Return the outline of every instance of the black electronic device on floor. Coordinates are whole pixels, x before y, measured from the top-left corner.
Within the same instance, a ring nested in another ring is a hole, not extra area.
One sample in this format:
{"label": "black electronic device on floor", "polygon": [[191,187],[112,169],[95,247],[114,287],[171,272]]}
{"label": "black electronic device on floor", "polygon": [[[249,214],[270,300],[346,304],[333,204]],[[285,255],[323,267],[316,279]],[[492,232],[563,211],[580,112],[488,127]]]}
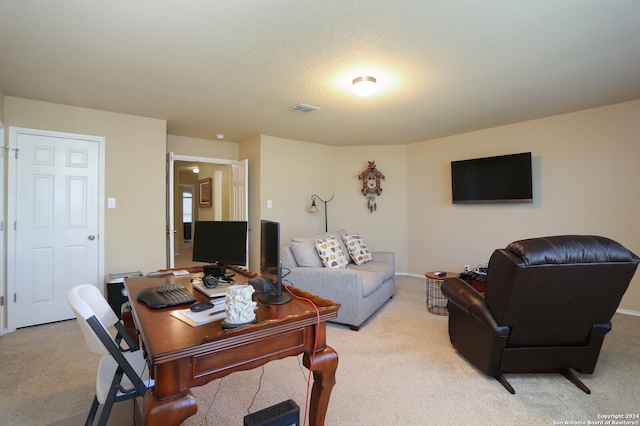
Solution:
{"label": "black electronic device on floor", "polygon": [[244,417],[244,426],[299,426],[300,422],[300,413],[299,406],[292,400],[288,400],[272,406],[248,415]]}

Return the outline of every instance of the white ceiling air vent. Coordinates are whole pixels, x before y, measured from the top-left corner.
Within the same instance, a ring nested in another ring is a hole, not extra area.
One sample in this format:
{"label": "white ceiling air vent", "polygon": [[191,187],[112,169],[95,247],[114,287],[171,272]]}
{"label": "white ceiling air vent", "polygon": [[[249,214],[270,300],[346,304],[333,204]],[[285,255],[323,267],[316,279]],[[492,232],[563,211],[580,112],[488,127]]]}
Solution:
{"label": "white ceiling air vent", "polygon": [[319,107],[303,104],[299,104],[292,107],[291,108],[292,110],[303,113],[308,114],[309,114],[321,109]]}

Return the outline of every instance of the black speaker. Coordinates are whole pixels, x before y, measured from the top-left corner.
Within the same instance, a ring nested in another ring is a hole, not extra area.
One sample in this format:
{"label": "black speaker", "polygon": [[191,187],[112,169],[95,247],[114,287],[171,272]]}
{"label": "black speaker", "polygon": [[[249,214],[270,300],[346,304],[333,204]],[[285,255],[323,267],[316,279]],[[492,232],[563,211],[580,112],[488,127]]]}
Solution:
{"label": "black speaker", "polygon": [[248,415],[244,417],[244,426],[299,426],[300,419],[299,406],[292,400],[288,400]]}
{"label": "black speaker", "polygon": [[264,293],[268,292],[272,290],[272,287],[268,280],[261,276],[256,277],[252,278],[248,281],[248,284],[252,285],[257,293]]}
{"label": "black speaker", "polygon": [[203,268],[204,275],[212,275],[218,277],[224,276],[226,274],[226,270],[225,266],[219,265],[205,265]]}

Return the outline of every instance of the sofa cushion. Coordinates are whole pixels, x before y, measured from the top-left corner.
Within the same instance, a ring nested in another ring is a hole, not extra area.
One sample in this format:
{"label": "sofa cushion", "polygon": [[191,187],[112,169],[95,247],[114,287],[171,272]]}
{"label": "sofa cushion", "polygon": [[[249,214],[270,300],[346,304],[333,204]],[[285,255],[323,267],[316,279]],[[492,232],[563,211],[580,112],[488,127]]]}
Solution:
{"label": "sofa cushion", "polygon": [[352,268],[361,272],[370,272],[378,274],[383,282],[394,277],[395,273],[395,266],[394,262],[376,261],[375,256],[374,257],[374,261],[361,265],[353,265]]}
{"label": "sofa cushion", "polygon": [[325,238],[316,238],[316,248],[323,265],[330,268],[349,268],[349,263],[344,252],[340,246],[339,241],[333,236]]}
{"label": "sofa cushion", "polygon": [[357,234],[346,234],[342,235],[342,239],[346,246],[349,254],[351,258],[356,265],[361,265],[372,261],[373,257],[370,251],[367,247],[364,241],[360,235],[356,233]]}
{"label": "sofa cushion", "polygon": [[298,266],[305,267],[324,267],[316,249],[316,237],[310,237],[308,238],[295,238],[291,240],[291,249]]}

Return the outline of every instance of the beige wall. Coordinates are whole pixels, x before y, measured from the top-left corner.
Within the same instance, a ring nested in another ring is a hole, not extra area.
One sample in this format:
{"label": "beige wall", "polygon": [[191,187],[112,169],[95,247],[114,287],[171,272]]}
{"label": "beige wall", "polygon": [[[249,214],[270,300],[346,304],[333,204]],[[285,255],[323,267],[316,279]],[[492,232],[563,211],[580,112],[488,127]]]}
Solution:
{"label": "beige wall", "polygon": [[[392,146],[341,147],[337,149],[338,196],[340,201],[338,205],[338,227],[343,228],[350,232],[360,233],[370,249],[376,251],[391,251],[396,253],[396,270],[401,272],[408,271],[407,257],[408,213],[406,207],[408,198],[407,169],[407,145]],[[368,161],[375,161],[376,167],[386,178],[381,180],[382,194],[376,197],[377,210],[371,214],[367,206],[367,200],[361,191],[363,183],[358,177],[368,166]]]}
{"label": "beige wall", "polygon": [[165,195],[164,191],[166,139],[166,121],[160,120],[10,97],[5,96],[5,125],[99,136],[105,136],[105,197],[116,198],[117,208],[105,210],[105,273],[139,270],[147,272],[165,267]]}
{"label": "beige wall", "polygon": [[259,231],[260,221],[260,189],[261,191],[260,178],[261,169],[260,162],[260,154],[261,150],[260,145],[261,136],[256,136],[239,143],[239,158],[248,160],[248,207],[249,215],[248,219],[249,233],[249,269],[253,271],[259,271],[260,241],[260,235]]}
{"label": "beige wall", "polygon": [[[229,220],[230,175],[230,166],[226,165],[209,163],[200,163],[200,171],[197,176],[198,180],[195,185],[194,202],[195,209],[197,210],[196,219],[208,221],[215,220]],[[216,181],[216,170],[222,173],[220,180],[219,178],[222,191],[221,196],[221,205],[219,206],[222,216],[216,219],[215,215],[216,209],[216,196],[212,197],[211,207],[198,207],[199,187],[199,180],[210,178],[212,183],[212,195],[215,195]]]}
{"label": "beige wall", "polygon": [[[250,268],[258,270],[260,218],[282,222],[282,243],[286,245],[291,237],[313,235],[324,231],[323,204],[318,202],[319,214],[307,213],[314,192],[325,199],[336,194],[328,206],[329,230],[343,229],[361,233],[372,249],[394,251],[397,256],[397,271],[422,276],[425,271],[440,269],[459,271],[464,265],[485,263],[493,250],[517,239],[543,235],[575,233],[601,234],[615,239],[640,254],[640,233],[636,224],[640,213],[640,169],[636,164],[640,154],[640,100],[455,136],[398,146],[336,147],[261,135],[239,143],[166,136],[166,121],[7,97],[3,97],[5,125],[102,136],[106,136],[106,197],[117,198],[117,208],[105,210],[106,273],[137,269],[147,272],[165,266],[165,154],[168,150],[180,155],[249,160]],[[534,172],[534,203],[521,205],[451,205],[450,161],[518,152],[532,151]],[[369,213],[357,175],[373,160],[386,177],[376,213]],[[634,279],[621,308],[640,312],[640,274]],[[273,208],[267,208],[267,200],[272,200]]]}
{"label": "beige wall", "polygon": [[[372,249],[394,251],[398,256],[398,271],[406,271],[407,210],[406,146],[346,147],[341,148],[262,135],[240,144],[242,158],[249,158],[250,218],[253,230],[258,229],[261,218],[281,222],[281,244],[288,245],[291,237],[316,235],[325,231],[324,203],[317,202],[319,212],[314,214],[308,212],[312,195],[316,194],[327,201],[334,194],[333,200],[327,204],[329,231],[345,228],[350,232],[359,232]],[[371,214],[366,207],[366,200],[361,191],[362,183],[357,177],[373,159],[386,178],[382,182],[383,194],[378,197],[378,210]],[[259,259],[259,232],[254,232],[251,259]],[[272,200],[272,208],[267,207],[268,200]],[[252,269],[256,270],[260,266],[252,263]]]}
{"label": "beige wall", "polygon": [[182,136],[171,135],[167,135],[167,151],[178,155],[211,158],[231,160],[239,160],[239,144],[235,142],[194,138]]}
{"label": "beige wall", "polygon": [[[283,244],[293,236],[313,235],[324,231],[324,215],[322,203],[317,206],[322,210],[316,215],[307,211],[311,204],[311,197],[314,193],[326,200],[337,193],[336,156],[336,148],[329,146],[262,135],[260,147],[260,219],[281,221],[281,239]],[[339,228],[338,208],[339,196],[328,204],[328,222],[330,230]],[[272,208],[267,207],[267,200],[272,200]]]}
{"label": "beige wall", "polygon": [[[430,270],[460,271],[465,264],[475,265],[487,262],[494,249],[503,247],[514,240],[536,236],[573,233],[602,235],[617,240],[635,253],[640,253],[640,184],[640,142],[640,100],[413,144],[407,146],[408,194],[408,271],[419,275]],[[534,180],[534,203],[517,205],[452,205],[451,200],[450,162],[454,160],[519,152],[532,151]],[[621,308],[640,312],[640,273],[637,273],[621,304]]]}

